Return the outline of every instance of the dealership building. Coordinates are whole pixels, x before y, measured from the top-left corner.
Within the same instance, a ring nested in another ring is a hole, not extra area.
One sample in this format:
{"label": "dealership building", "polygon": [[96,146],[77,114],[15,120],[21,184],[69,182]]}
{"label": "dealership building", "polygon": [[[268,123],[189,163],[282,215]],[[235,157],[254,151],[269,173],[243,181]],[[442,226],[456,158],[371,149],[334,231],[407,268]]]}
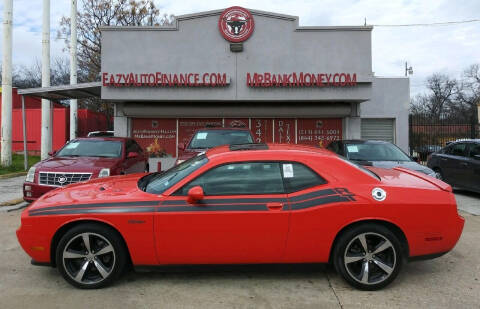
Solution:
{"label": "dealership building", "polygon": [[178,146],[187,142],[196,129],[208,126],[241,126],[250,128],[257,142],[302,144],[324,146],[335,139],[377,139],[390,141],[408,151],[408,133],[409,79],[401,77],[395,78],[376,76],[372,70],[372,26],[299,26],[299,17],[237,7],[179,16],[173,25],[164,27],[102,27],[101,83],[76,87],[83,94],[95,88],[102,100],[114,103],[114,131],[116,136],[132,136],[150,153],[150,168],[155,171],[159,160],[163,169],[171,167],[179,153]]}

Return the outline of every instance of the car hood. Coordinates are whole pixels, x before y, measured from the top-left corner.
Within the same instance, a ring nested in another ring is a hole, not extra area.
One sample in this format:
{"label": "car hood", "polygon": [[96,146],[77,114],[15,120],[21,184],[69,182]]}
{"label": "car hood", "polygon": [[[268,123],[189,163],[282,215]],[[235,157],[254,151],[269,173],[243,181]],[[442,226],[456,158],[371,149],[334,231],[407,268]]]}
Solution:
{"label": "car hood", "polygon": [[207,151],[209,149],[185,149],[183,153],[181,153],[178,159],[179,160],[187,160],[193,157],[194,157],[200,153]]}
{"label": "car hood", "polygon": [[42,161],[35,165],[37,171],[46,171],[79,172],[93,172],[101,170],[103,168],[108,168],[113,166],[121,159],[117,158],[89,157],[53,157]]}
{"label": "car hood", "polygon": [[368,161],[368,164],[363,164],[366,162],[364,161],[362,162],[357,162],[357,163],[365,165],[382,168],[391,169],[396,167],[400,167],[405,168],[419,172],[420,172],[427,175],[434,173],[434,171],[427,167],[412,161]]}
{"label": "car hood", "polygon": [[107,203],[121,203],[135,201],[140,201],[152,198],[152,195],[144,192],[139,189],[137,184],[139,179],[147,174],[143,173],[137,173],[124,176],[117,176],[95,179],[90,181],[73,184],[53,190],[45,194],[30,206],[28,210],[39,209],[45,207],[78,204],[88,204],[92,203],[96,204]]}

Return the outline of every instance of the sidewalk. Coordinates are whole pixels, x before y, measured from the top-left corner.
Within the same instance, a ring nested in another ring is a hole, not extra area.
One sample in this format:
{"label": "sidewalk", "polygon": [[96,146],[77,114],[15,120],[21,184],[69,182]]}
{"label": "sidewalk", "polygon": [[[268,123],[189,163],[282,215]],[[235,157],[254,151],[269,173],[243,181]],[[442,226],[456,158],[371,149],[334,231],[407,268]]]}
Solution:
{"label": "sidewalk", "polygon": [[17,177],[4,179],[0,179],[0,204],[17,199],[21,199],[23,196],[23,188],[22,186],[26,176],[19,176]]}

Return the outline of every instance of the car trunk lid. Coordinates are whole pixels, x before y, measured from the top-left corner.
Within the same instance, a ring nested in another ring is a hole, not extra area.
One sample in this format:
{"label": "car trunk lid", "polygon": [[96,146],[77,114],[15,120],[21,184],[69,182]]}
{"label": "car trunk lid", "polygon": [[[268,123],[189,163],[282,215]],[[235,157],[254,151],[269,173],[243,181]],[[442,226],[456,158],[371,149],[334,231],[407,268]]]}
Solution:
{"label": "car trunk lid", "polygon": [[404,168],[400,167],[396,167],[392,169],[388,169],[372,167],[365,167],[367,168],[376,174],[381,178],[382,183],[391,186],[406,187],[429,189],[439,189],[444,191],[451,192],[452,190],[451,186],[439,180],[419,172]]}

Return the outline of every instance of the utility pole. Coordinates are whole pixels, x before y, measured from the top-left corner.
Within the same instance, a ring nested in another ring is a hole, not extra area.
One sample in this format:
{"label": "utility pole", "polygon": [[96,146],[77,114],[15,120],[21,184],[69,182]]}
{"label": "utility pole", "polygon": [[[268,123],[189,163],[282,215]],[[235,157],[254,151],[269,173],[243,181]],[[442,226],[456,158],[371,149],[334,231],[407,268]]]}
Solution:
{"label": "utility pole", "polygon": [[3,0],[3,7],[4,12],[3,17],[3,46],[2,50],[3,56],[2,81],[2,85],[1,132],[1,165],[6,167],[12,165],[12,86],[12,22],[13,0]]}
{"label": "utility pole", "polygon": [[[70,84],[72,85],[77,84],[77,0],[71,0],[71,27],[70,50]],[[70,102],[70,140],[76,139],[77,135],[77,115],[78,105],[76,99],[72,99]]]}
{"label": "utility pole", "polygon": [[412,75],[413,73],[413,69],[411,65],[409,68],[407,62],[405,62],[405,77],[409,76],[407,75]]}
{"label": "utility pole", "polygon": [[[42,87],[50,87],[50,0],[43,0],[43,14],[42,37]],[[48,158],[48,154],[52,149],[52,132],[51,123],[52,125],[51,105],[49,100],[42,99],[42,114],[41,137],[41,160]]]}

